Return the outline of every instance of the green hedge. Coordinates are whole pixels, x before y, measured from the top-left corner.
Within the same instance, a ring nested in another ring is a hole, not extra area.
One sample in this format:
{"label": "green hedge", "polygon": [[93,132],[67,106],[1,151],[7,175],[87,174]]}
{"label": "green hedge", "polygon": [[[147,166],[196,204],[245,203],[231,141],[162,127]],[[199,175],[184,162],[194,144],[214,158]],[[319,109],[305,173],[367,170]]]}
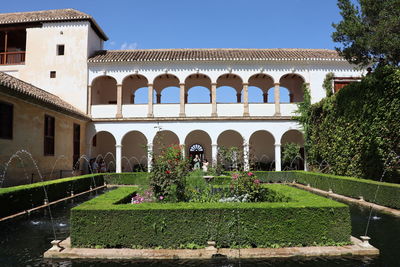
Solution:
{"label": "green hedge", "polygon": [[0,217],[4,217],[10,215],[38,206],[43,205],[45,197],[44,187],[46,189],[49,201],[54,201],[69,196],[72,190],[76,194],[87,190],[95,185],[99,186],[104,184],[103,175],[101,174],[96,174],[94,175],[86,175],[68,178],[54,180],[26,185],[14,186],[15,187],[0,188],[0,203],[1,207],[0,212]]}
{"label": "green hedge", "polygon": [[366,201],[393,208],[400,209],[400,185],[391,183],[381,182],[365,179],[341,176],[303,171],[286,171],[284,172],[255,172],[257,177],[264,182],[291,182],[295,180],[297,182],[305,185],[310,184],[312,187],[327,191],[330,189],[335,193],[350,197],[356,198],[363,197]]}
{"label": "green hedge", "polygon": [[127,187],[119,188],[87,202],[71,210],[71,242],[74,247],[114,247],[143,248],[150,247],[179,248],[199,246],[205,246],[207,241],[214,240],[219,247],[258,247],[328,245],[348,243],[351,231],[349,210],[346,205],[292,187],[274,184],[265,186],[290,198],[291,202],[259,203],[168,203],[114,204],[125,198],[139,188]]}
{"label": "green hedge", "polygon": [[104,179],[107,184],[124,185],[148,185],[149,183],[149,173],[145,172],[133,172],[129,173],[119,173],[105,174]]}

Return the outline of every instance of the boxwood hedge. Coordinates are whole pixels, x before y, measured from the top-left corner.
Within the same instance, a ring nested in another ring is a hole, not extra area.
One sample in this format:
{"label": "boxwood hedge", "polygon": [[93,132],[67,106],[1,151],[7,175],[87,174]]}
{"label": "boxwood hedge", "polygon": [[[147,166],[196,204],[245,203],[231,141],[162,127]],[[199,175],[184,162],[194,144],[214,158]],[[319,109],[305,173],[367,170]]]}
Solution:
{"label": "boxwood hedge", "polygon": [[400,195],[400,184],[396,184],[358,178],[318,173],[303,171],[286,171],[284,172],[255,172],[258,178],[264,182],[290,182],[295,181],[304,185],[309,184],[313,187],[327,191],[330,189],[335,193],[350,197],[356,198],[363,197],[366,201],[393,208],[400,209],[400,197],[395,197]]}
{"label": "boxwood hedge", "polygon": [[328,245],[348,243],[351,231],[349,210],[346,205],[288,186],[275,184],[266,186],[271,190],[276,191],[290,198],[291,202],[233,203],[153,203],[131,204],[116,204],[137,190],[137,187],[125,187],[114,190],[74,208],[71,211],[71,239],[73,247],[114,247],[143,248],[153,247],[174,248],[190,247],[194,245],[205,246],[207,241],[215,241],[218,247],[258,247]]}
{"label": "boxwood hedge", "polygon": [[105,174],[104,179],[107,184],[124,185],[148,185],[149,183],[149,173],[145,172],[133,172],[129,173],[119,173]]}
{"label": "boxwood hedge", "polygon": [[45,193],[44,189],[46,189],[48,196],[48,200],[51,202],[68,196],[71,192],[78,193],[85,191],[95,184],[96,186],[103,185],[104,182],[102,174],[96,174],[92,175],[86,175],[68,178],[54,180],[26,185],[14,186],[15,187],[0,188],[0,203],[1,207],[0,212],[0,217],[4,217],[10,215],[38,206],[43,205],[45,197]]}

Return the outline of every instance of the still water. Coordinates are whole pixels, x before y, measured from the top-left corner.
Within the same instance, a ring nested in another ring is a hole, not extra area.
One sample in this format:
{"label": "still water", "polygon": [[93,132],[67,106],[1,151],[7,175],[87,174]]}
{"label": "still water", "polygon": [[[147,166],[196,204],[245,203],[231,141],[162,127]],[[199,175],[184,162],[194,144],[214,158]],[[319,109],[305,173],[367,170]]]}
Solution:
{"label": "still water", "polygon": [[[237,260],[233,261],[222,259],[209,260],[205,261],[181,260],[147,261],[143,260],[137,261],[114,261],[110,262],[104,261],[51,261],[47,262],[42,259],[42,254],[50,247],[50,241],[54,239],[49,214],[45,211],[40,211],[28,217],[6,222],[0,223],[0,266],[71,266],[75,267],[92,266],[155,266],[159,267],[176,266],[199,266],[232,267],[263,266],[322,266],[326,267],[335,266],[369,266],[400,266],[400,219],[395,217],[375,212],[371,215],[375,218],[371,221],[368,235],[372,238],[371,243],[381,251],[381,255],[377,258],[360,258],[356,259],[342,258],[327,259],[323,258],[280,260]],[[51,207],[58,239],[65,239],[69,234],[69,210],[74,206],[93,197],[93,196],[85,196],[66,202]],[[353,236],[359,236],[364,234],[365,229],[369,214],[369,209],[351,206],[352,227]]]}

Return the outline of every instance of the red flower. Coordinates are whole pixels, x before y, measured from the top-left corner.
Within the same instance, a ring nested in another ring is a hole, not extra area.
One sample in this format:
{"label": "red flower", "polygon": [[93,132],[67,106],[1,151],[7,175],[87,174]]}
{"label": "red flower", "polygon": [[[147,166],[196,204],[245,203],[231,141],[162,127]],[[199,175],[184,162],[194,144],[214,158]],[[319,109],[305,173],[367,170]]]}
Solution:
{"label": "red flower", "polygon": [[172,172],[170,170],[166,170],[165,172],[166,174],[170,174]]}
{"label": "red flower", "polygon": [[248,172],[247,174],[248,176],[252,176],[254,174],[252,172]]}

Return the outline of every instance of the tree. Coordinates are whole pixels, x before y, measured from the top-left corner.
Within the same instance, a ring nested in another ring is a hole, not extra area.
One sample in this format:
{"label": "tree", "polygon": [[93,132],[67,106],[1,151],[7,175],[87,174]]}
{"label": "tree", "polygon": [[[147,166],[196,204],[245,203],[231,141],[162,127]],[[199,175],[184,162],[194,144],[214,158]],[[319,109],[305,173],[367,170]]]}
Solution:
{"label": "tree", "polygon": [[379,63],[398,66],[400,62],[400,0],[358,0],[358,6],[352,4],[350,0],[338,0],[338,5],[343,20],[337,24],[332,24],[336,31],[331,35],[334,42],[342,43],[342,47],[336,47],[336,51],[351,63],[363,66]]}

